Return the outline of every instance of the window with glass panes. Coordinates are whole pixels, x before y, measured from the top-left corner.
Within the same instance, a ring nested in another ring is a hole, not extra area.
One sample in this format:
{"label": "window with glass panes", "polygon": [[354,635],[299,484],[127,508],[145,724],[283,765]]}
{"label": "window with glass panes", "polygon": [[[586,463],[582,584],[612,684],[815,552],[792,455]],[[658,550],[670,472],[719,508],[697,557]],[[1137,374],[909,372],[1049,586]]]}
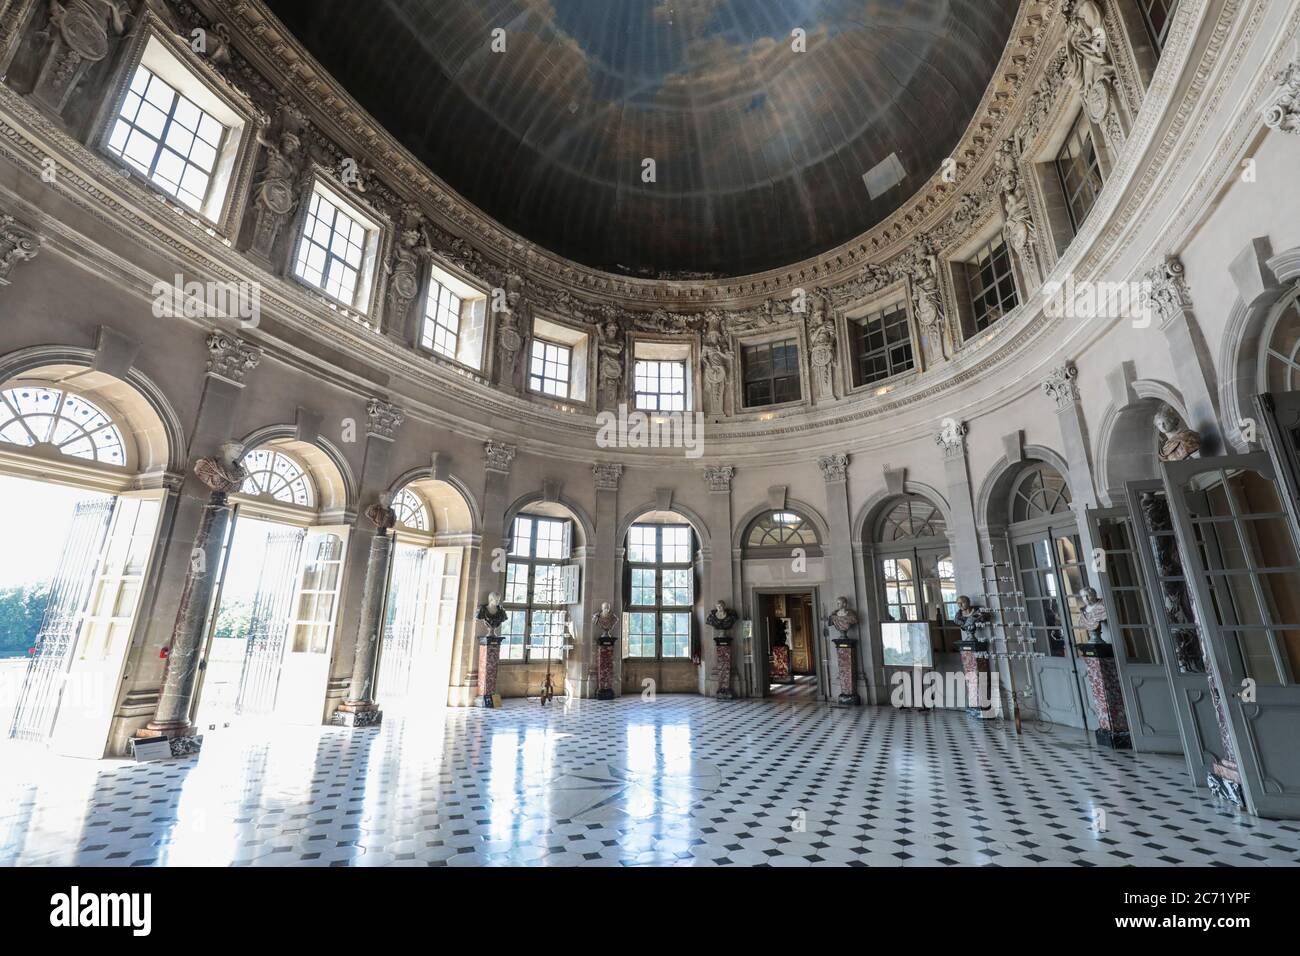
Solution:
{"label": "window with glass panes", "polygon": [[554,343],[535,337],[532,342],[529,387],[534,391],[561,398],[568,398],[570,383],[571,349],[567,346]]}
{"label": "window with glass panes", "polygon": [[915,366],[906,308],[899,303],[849,323],[854,360],[855,386],[867,385],[910,370]]}
{"label": "window with glass panes", "polygon": [[1161,52],[1167,39],[1169,29],[1178,0],[1138,0],[1138,5],[1141,10],[1143,17],[1157,54]]}
{"label": "window with glass panes", "polygon": [[908,494],[902,497],[884,514],[876,529],[875,542],[887,621],[930,621],[932,648],[938,652],[952,652],[961,635],[955,624],[957,594],[954,568],[946,533],[946,522],[937,507],[921,496]]}
{"label": "window with glass panes", "polygon": [[572,546],[572,523],[568,520],[521,514],[513,521],[511,547],[507,562],[507,580],[502,602],[508,618],[499,630],[503,638],[500,649],[500,659],[517,661],[559,659],[562,648],[568,639],[567,584]]}
{"label": "window with glass panes", "polygon": [[1017,306],[1018,300],[1010,256],[1003,238],[999,234],[988,243],[967,263],[966,274],[972,312],[972,320],[975,331],[982,331]]}
{"label": "window with glass panes", "polygon": [[635,364],[635,404],[637,409],[648,411],[684,411],[686,399],[686,366],[684,361],[638,360]]}
{"label": "window with glass panes", "polygon": [[743,351],[745,405],[751,407],[771,405],[797,401],[801,398],[798,343],[795,339],[747,346]]}
{"label": "window with glass panes", "polygon": [[313,192],[298,251],[294,275],[348,306],[355,306],[369,236],[367,228],[354,214],[318,185]]}
{"label": "window with glass panes", "polygon": [[1091,210],[1104,183],[1095,146],[1086,115],[1081,111],[1059,153],[1055,163],[1066,200],[1073,227],[1077,232]]}
{"label": "window with glass panes", "polygon": [[624,656],[629,658],[682,659],[691,657],[690,620],[694,601],[692,551],[692,534],[690,526],[635,524],[628,530],[627,557],[629,580],[628,606],[626,612]]}
{"label": "window with glass panes", "polygon": [[136,70],[108,141],[109,149],[167,193],[198,212],[205,205],[226,127],[144,65]]}
{"label": "window with glass panes", "polygon": [[444,356],[455,359],[457,354],[463,300],[435,278],[431,278],[426,299],[422,343],[427,348]]}

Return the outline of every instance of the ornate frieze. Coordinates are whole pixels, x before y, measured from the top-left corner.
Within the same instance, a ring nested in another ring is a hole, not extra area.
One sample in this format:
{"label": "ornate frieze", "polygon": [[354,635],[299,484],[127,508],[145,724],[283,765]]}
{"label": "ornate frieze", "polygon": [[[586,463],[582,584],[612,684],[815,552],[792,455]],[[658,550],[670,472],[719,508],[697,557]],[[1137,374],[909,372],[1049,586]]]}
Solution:
{"label": "ornate frieze", "polygon": [[1183,313],[1192,309],[1192,302],[1185,276],[1184,266],[1178,256],[1167,256],[1163,263],[1146,273],[1145,280],[1149,291],[1147,305],[1163,327]]}
{"label": "ornate frieze", "polygon": [[1049,372],[1048,376],[1041,384],[1042,391],[1054,404],[1058,411],[1064,410],[1080,399],[1077,383],[1078,375],[1078,368],[1071,362],[1067,362]]}
{"label": "ornate frieze", "polygon": [[233,385],[240,387],[244,386],[246,373],[259,365],[262,355],[261,349],[251,345],[239,338],[224,332],[214,331],[207,336],[206,342],[209,353],[207,364],[207,374]]}
{"label": "ornate frieze", "polygon": [[592,470],[596,491],[618,491],[624,468],[623,464],[609,463],[593,463]]}
{"label": "ornate frieze", "polygon": [[720,492],[731,493],[731,484],[735,474],[735,468],[731,466],[709,466],[704,469],[704,478],[710,492]]}
{"label": "ornate frieze", "polygon": [[1300,59],[1290,61],[1281,71],[1274,75],[1273,80],[1279,87],[1264,112],[1264,123],[1267,128],[1294,134],[1300,133]]}
{"label": "ornate frieze", "polygon": [[490,440],[484,443],[485,459],[485,470],[509,475],[513,461],[516,457],[517,449],[515,445]]}
{"label": "ornate frieze", "polygon": [[40,250],[41,238],[32,228],[20,222],[10,214],[0,215],[0,286],[10,285],[10,277],[13,269],[18,263],[34,259]]}
{"label": "ornate frieze", "polygon": [[393,442],[397,428],[405,421],[405,414],[402,409],[387,401],[372,397],[367,403],[367,435],[387,441]]}
{"label": "ornate frieze", "polygon": [[819,457],[818,463],[826,482],[846,481],[850,460],[849,455],[844,453],[836,453]]}

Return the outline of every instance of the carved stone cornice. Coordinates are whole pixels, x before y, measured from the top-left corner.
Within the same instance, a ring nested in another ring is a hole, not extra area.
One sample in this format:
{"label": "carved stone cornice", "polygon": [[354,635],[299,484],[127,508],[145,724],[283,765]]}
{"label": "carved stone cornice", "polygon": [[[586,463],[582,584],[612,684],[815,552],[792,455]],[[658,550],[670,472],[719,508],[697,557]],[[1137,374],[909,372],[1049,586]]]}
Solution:
{"label": "carved stone cornice", "polygon": [[1049,372],[1048,376],[1041,384],[1042,391],[1054,404],[1057,411],[1063,411],[1081,398],[1077,387],[1078,369],[1072,362],[1067,362]]}
{"label": "carved stone cornice", "polygon": [[11,214],[0,215],[0,286],[9,285],[11,272],[17,263],[34,259],[40,250],[41,238],[33,228],[19,221]]}
{"label": "carved stone cornice", "polygon": [[373,437],[390,442],[394,440],[396,431],[405,420],[405,413],[401,408],[387,401],[373,397],[367,403],[367,436]]}
{"label": "carved stone cornice", "polygon": [[1279,87],[1264,112],[1264,123],[1267,128],[1293,134],[1300,134],[1300,59],[1294,59],[1274,75],[1273,80]]}
{"label": "carved stone cornice", "polygon": [[819,457],[818,463],[826,482],[842,482],[847,480],[847,473],[850,461],[849,455],[845,453],[836,453]]}
{"label": "carved stone cornice", "polygon": [[967,423],[953,420],[946,420],[941,429],[935,436],[936,444],[943,449],[945,460],[960,458],[965,454],[966,444],[966,439],[969,429]]}
{"label": "carved stone cornice", "polygon": [[704,470],[703,476],[710,492],[719,493],[731,493],[731,484],[735,474],[735,468],[731,466],[707,466]]}
{"label": "carved stone cornice", "polygon": [[502,474],[509,474],[518,450],[515,445],[490,440],[484,443],[485,461],[485,469],[490,472],[494,472]]}
{"label": "carved stone cornice", "polygon": [[259,365],[262,355],[262,349],[250,345],[238,337],[219,331],[210,332],[206,341],[209,354],[206,374],[241,388],[244,386],[246,373]]}
{"label": "carved stone cornice", "polygon": [[1168,256],[1161,265],[1149,270],[1144,277],[1148,287],[1147,306],[1154,314],[1162,328],[1192,308],[1190,291],[1186,282],[1184,266],[1178,256]]}
{"label": "carved stone cornice", "polygon": [[624,468],[623,464],[611,463],[596,463],[592,465],[592,470],[596,491],[618,491]]}

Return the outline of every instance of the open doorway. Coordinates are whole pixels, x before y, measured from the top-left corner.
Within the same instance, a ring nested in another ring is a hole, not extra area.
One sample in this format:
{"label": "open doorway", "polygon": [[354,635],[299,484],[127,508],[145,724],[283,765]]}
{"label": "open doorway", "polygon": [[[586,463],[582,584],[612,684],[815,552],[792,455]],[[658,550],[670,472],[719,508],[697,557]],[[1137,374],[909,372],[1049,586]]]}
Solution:
{"label": "open doorway", "polygon": [[819,696],[816,641],[813,620],[814,597],[811,591],[785,593],[764,593],[758,595],[759,627],[767,657],[767,696],[785,700],[817,700]]}

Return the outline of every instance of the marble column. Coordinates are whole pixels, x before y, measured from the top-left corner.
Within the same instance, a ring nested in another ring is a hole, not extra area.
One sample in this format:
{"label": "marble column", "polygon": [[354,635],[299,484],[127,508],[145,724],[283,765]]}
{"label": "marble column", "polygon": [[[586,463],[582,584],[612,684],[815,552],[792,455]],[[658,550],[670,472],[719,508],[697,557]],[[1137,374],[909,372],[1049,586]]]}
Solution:
{"label": "marble column", "polygon": [[248,474],[240,463],[244,450],[238,443],[225,443],[217,456],[198,459],[194,467],[195,476],[212,491],[201,515],[171,639],[164,651],[166,661],[158,705],[154,718],[136,734],[140,738],[168,737],[173,755],[198,752],[203,736],[198,734],[189,719],[192,707],[214,588],[221,563],[221,553],[232,512],[227,496],[240,488]]}
{"label": "marble column", "polygon": [[1131,747],[1130,734],[1113,647],[1110,643],[1096,642],[1083,645],[1079,649],[1086,662],[1089,691],[1098,717],[1099,727],[1094,731],[1098,744],[1114,749],[1127,749]]}
{"label": "marble column", "polygon": [[374,726],[382,721],[382,713],[375,700],[375,675],[383,623],[382,619],[394,540],[389,532],[396,525],[396,516],[391,507],[391,496],[385,494],[365,512],[377,528],[371,540],[365,575],[352,672],[347,697],[334,714],[332,722],[341,726],[360,727]]}
{"label": "marble column", "polygon": [[596,640],[598,657],[597,666],[597,687],[596,700],[613,700],[615,696],[614,663],[616,636],[608,634],[602,634]]}
{"label": "marble column", "polygon": [[[818,462],[825,481],[826,516],[829,527],[829,539],[826,543],[831,589],[830,601],[842,596],[851,601],[856,593],[851,527],[852,523],[848,500],[847,473],[850,462],[849,454],[838,453],[819,457]],[[837,702],[846,705],[860,705],[862,698],[857,689],[858,676],[854,668],[856,640],[836,631],[833,641],[835,648],[830,686],[838,689]],[[824,622],[829,612],[824,606],[818,614],[819,620]]]}
{"label": "marble column", "polygon": [[731,700],[735,698],[732,688],[732,659],[733,639],[729,632],[715,633],[714,639],[717,674],[717,681],[716,698],[722,700]]}

